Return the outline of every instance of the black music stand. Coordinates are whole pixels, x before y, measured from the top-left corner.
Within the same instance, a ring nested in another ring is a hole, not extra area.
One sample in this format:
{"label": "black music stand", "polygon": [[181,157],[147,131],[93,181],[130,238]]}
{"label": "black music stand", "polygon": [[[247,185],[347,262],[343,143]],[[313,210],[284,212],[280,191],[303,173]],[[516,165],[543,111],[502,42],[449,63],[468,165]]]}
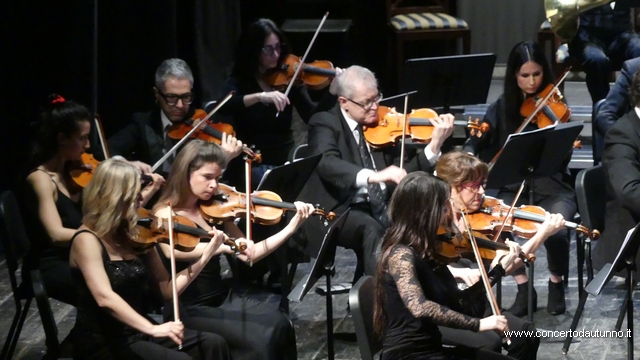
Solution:
{"label": "black music stand", "polygon": [[330,227],[324,238],[316,259],[313,264],[311,272],[302,279],[288,296],[290,301],[300,302],[319,279],[323,276],[326,278],[326,290],[325,294],[326,302],[328,360],[334,360],[334,354],[333,312],[332,299],[331,278],[335,273],[334,263],[335,257],[337,239],[345,223],[349,213],[348,208]]}
{"label": "black music stand", "polygon": [[[582,123],[563,123],[537,130],[510,135],[503,147],[501,153],[490,170],[487,179],[487,188],[498,189],[511,184],[528,181],[530,186],[529,202],[533,204],[533,182],[535,178],[552,176],[560,170],[563,163],[573,146],[573,142],[578,136],[583,127]],[[529,285],[528,312],[527,317],[528,321],[533,321],[533,292],[534,262],[529,265]]]}
{"label": "black music stand", "polygon": [[634,285],[633,274],[636,270],[635,260],[640,246],[640,223],[628,231],[627,235],[613,263],[607,263],[589,283],[580,297],[579,303],[562,350],[563,354],[567,354],[573,337],[573,332],[577,326],[587,300],[588,294],[598,296],[606,285],[615,274],[626,269],[627,275],[625,282],[627,289],[625,298],[615,330],[620,331],[621,323],[624,317],[625,311],[627,316],[627,326],[630,335],[627,339],[628,351],[628,359],[633,359],[634,348],[633,331],[633,303],[632,294]]}
{"label": "black music stand", "polygon": [[[451,106],[459,105],[482,104],[486,102],[497,55],[490,53],[408,59],[405,63],[400,86],[400,92],[405,92],[417,89],[418,94],[411,99],[411,108],[442,108],[442,113],[449,113]],[[394,105],[400,110],[402,106],[403,99],[399,99]]]}
{"label": "black music stand", "polygon": [[[296,201],[301,191],[305,185],[321,159],[321,155],[315,155],[290,163],[276,167],[266,172],[256,190],[268,190],[277,193],[281,197],[284,202],[292,202]],[[289,310],[289,304],[285,294],[288,294],[291,288],[299,260],[294,256],[291,260],[288,252],[292,249],[283,247],[284,251],[280,252],[279,260],[281,267],[281,290],[282,294],[279,307],[288,314]],[[291,261],[291,269],[287,268],[290,259]],[[288,223],[283,221],[281,224]]]}

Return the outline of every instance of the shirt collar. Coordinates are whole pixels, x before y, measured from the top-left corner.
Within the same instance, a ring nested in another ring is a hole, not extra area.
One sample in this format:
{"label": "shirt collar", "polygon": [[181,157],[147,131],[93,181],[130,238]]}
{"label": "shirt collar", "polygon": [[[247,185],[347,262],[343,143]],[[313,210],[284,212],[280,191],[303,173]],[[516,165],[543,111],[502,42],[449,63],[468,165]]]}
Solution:
{"label": "shirt collar", "polygon": [[163,131],[166,131],[167,127],[173,125],[173,124],[168,118],[164,112],[165,111],[160,110],[161,115],[161,119],[162,127]]}
{"label": "shirt collar", "polygon": [[359,124],[358,122],[351,118],[345,110],[341,107],[340,106],[340,110],[347,123],[349,127],[352,132],[355,131]]}

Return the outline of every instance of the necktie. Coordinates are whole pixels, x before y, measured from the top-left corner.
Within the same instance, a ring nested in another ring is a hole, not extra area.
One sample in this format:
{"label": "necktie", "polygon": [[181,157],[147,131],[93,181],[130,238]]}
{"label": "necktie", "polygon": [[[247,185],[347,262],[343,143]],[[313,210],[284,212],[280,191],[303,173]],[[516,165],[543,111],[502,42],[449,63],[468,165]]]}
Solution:
{"label": "necktie", "polygon": [[[373,217],[384,227],[388,227],[388,220],[386,198],[387,198],[386,189],[382,189],[379,183],[369,183],[367,186],[369,201]],[[359,140],[359,151],[364,167],[368,169],[374,170],[373,161],[366,144],[361,126],[358,126]]]}

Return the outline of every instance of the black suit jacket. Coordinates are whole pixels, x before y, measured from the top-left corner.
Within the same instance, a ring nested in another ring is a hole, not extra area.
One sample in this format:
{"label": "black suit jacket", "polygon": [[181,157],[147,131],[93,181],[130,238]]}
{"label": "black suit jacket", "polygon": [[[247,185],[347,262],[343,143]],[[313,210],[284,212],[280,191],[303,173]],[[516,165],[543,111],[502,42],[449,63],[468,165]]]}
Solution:
{"label": "black suit jacket", "polygon": [[635,58],[630,60],[625,61],[620,74],[611,88],[600,110],[596,116],[595,122],[596,130],[600,135],[604,136],[609,129],[614,125],[617,120],[633,109],[630,103],[629,90],[634,75],[640,66],[640,58]]}
{"label": "black suit jacket", "polygon": [[[310,118],[308,138],[309,150],[312,155],[322,154],[322,158],[299,196],[300,200],[314,204],[318,204],[325,210],[342,214],[352,202],[358,190],[355,183],[357,174],[363,167],[358,147],[351,130],[341,112],[338,104],[328,111],[317,113]],[[433,167],[428,160],[423,150],[405,149],[405,168],[407,172],[418,171],[433,172]],[[394,164],[399,166],[400,158],[400,148],[393,146],[377,150],[373,148],[371,152],[378,171]],[[302,236],[308,238],[309,242],[319,243],[326,232],[326,227],[321,222],[310,220],[303,225]],[[395,185],[387,183],[388,193],[390,195]]]}
{"label": "black suit jacket", "polygon": [[[156,162],[163,156],[164,142],[164,130],[162,126],[160,109],[156,108],[155,110],[147,112],[142,112],[134,114],[130,123],[125,127],[108,139],[108,146],[111,156],[119,155],[131,160],[137,160],[152,165]],[[161,172],[162,167],[158,168]]]}
{"label": "black suit jacket", "polygon": [[[634,227],[640,220],[640,120],[633,109],[617,121],[613,127],[607,132],[605,139],[605,146],[603,156],[603,165],[607,180],[607,201],[605,217],[605,229],[593,253],[593,264],[596,269],[601,269],[604,264],[613,262],[617,253],[620,249],[628,230]],[[603,196],[606,194],[590,194],[590,196]],[[640,270],[640,261],[636,259],[636,264]]]}

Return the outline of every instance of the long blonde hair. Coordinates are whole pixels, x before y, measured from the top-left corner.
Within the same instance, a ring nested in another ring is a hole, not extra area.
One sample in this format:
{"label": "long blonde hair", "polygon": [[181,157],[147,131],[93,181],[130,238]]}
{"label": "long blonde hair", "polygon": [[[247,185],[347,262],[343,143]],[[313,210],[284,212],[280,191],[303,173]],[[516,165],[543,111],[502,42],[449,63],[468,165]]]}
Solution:
{"label": "long blonde hair", "polygon": [[137,216],[136,201],[139,195],[141,186],[140,173],[134,166],[122,160],[114,159],[109,159],[102,162],[95,171],[89,184],[83,191],[83,223],[100,237],[118,232],[130,238],[134,238],[137,234],[136,227]]}
{"label": "long blonde hair", "polygon": [[174,161],[168,178],[163,191],[153,210],[154,212],[160,207],[164,207],[167,202],[171,202],[175,208],[184,206],[188,198],[191,193],[191,189],[189,180],[192,173],[200,168],[207,163],[215,163],[224,169],[227,165],[227,158],[226,154],[218,144],[196,139],[191,141],[181,149]]}

